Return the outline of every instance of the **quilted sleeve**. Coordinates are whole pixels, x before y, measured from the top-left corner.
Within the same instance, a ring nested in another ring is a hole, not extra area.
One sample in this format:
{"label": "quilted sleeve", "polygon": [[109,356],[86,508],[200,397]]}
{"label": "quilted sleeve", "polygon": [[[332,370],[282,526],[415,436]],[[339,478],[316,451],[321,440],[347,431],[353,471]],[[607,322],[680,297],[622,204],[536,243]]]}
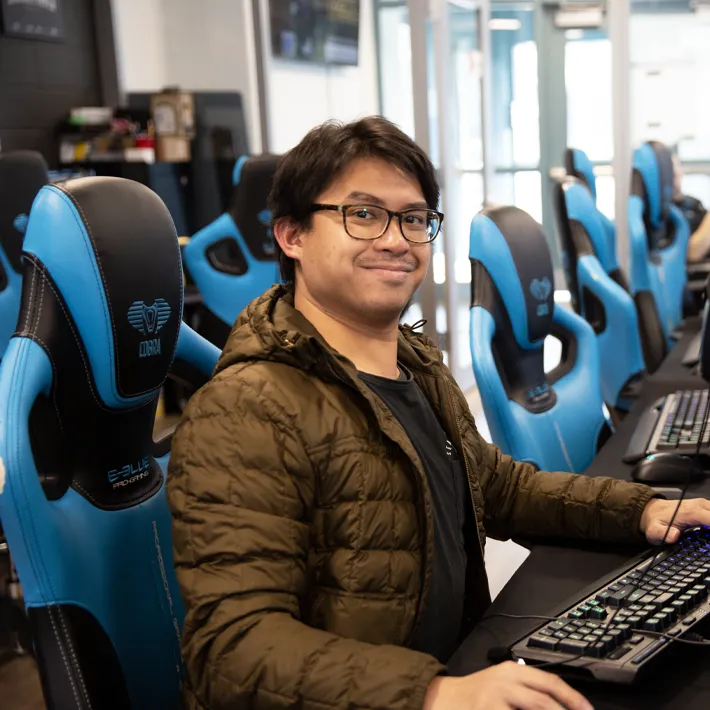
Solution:
{"label": "quilted sleeve", "polygon": [[308,593],[309,514],[313,503],[315,477],[295,421],[262,394],[264,379],[251,374],[258,366],[221,373],[191,399],[175,436],[168,478],[168,498],[173,518],[174,556],[179,584],[187,611],[183,634],[183,653],[190,692],[201,706],[212,710],[300,708],[304,710],[348,709],[399,710],[421,707],[428,684],[443,668],[434,658],[397,646],[376,646],[344,638],[310,627],[301,621],[301,609]]}
{"label": "quilted sleeve", "polygon": [[482,463],[480,477],[485,500],[485,525],[487,534],[499,539],[506,539],[513,536],[548,536],[572,538],[584,538],[610,542],[640,542],[644,539],[639,528],[642,511],[655,493],[649,486],[603,477],[592,478],[582,474],[539,471],[529,464],[514,461],[510,456],[503,455],[497,447],[484,441],[477,432]]}

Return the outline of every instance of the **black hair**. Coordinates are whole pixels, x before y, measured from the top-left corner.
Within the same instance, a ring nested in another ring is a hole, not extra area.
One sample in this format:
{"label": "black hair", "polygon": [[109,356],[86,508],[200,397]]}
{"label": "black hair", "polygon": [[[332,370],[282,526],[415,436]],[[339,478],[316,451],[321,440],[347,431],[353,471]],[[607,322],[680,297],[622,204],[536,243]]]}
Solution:
{"label": "black hair", "polygon": [[[395,124],[380,116],[370,116],[346,124],[336,121],[328,121],[310,130],[299,144],[285,154],[279,161],[269,198],[269,206],[273,222],[287,217],[303,228],[310,228],[311,207],[318,197],[342,172],[352,161],[365,157],[380,158],[416,178],[420,185],[425,201],[430,209],[437,209],[440,191],[434,167],[425,152]],[[295,279],[295,261],[284,254],[276,241],[276,251],[283,281],[292,284]]]}

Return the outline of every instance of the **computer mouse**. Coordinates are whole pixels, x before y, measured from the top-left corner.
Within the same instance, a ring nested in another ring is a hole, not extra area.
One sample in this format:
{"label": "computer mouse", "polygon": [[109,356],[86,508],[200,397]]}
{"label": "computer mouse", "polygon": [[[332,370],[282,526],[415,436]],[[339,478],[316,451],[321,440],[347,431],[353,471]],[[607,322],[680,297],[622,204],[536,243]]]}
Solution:
{"label": "computer mouse", "polygon": [[661,452],[648,456],[637,463],[632,472],[631,476],[634,481],[650,484],[670,483],[677,484],[684,484],[689,479],[694,481],[705,477],[705,460],[694,461],[693,457],[680,455],[672,452]]}

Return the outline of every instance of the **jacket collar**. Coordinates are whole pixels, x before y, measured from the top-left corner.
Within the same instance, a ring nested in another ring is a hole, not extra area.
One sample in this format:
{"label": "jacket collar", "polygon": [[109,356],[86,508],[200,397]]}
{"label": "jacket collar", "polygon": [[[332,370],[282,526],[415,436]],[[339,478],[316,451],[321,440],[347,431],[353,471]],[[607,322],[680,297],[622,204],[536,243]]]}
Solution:
{"label": "jacket collar", "polygon": [[[277,285],[250,303],[237,320],[214,372],[218,372],[238,362],[261,361],[280,362],[309,372],[324,380],[344,379],[353,384],[358,381],[357,369],[351,361],[333,349],[311,323],[294,307],[293,292],[289,286]],[[398,341],[398,358],[405,366],[416,374],[442,374],[442,356],[431,340],[421,333],[416,333],[411,326],[403,325],[400,329]]]}

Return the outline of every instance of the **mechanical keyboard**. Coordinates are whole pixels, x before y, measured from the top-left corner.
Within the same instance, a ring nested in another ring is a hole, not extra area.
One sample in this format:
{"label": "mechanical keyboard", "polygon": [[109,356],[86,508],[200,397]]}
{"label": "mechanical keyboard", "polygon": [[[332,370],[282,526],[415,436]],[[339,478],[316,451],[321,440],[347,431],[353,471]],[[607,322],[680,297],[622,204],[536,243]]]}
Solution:
{"label": "mechanical keyboard", "polygon": [[673,637],[680,637],[701,622],[710,612],[710,528],[700,526],[685,533],[677,543],[654,556],[654,551],[646,552],[644,558],[610,577],[594,591],[569,605],[552,620],[527,635],[511,648],[514,655],[532,663],[561,662],[560,672],[589,674],[599,680],[621,683],[631,683],[660,657],[672,650],[672,639],[653,635],[646,632],[662,632]]}
{"label": "mechanical keyboard", "polygon": [[710,424],[703,433],[703,423],[708,397],[708,389],[677,391],[657,400],[642,416],[632,437],[623,458],[624,463],[634,463],[651,454],[669,450],[681,454],[693,455],[698,451],[702,453],[709,453],[710,443]]}

